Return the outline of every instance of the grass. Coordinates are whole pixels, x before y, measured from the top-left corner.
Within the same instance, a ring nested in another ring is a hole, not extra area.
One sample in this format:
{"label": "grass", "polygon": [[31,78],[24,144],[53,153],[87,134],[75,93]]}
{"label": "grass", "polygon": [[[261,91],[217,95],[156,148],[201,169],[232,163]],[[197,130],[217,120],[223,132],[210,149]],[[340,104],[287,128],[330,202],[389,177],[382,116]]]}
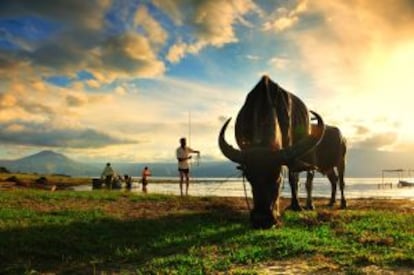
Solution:
{"label": "grass", "polygon": [[[37,186],[40,187],[49,188],[54,185],[60,188],[64,187],[65,188],[72,186],[78,185],[91,184],[91,179],[86,177],[84,178],[72,177],[63,175],[59,175],[51,174],[45,175],[30,173],[0,173],[0,182],[11,182],[16,183],[20,186],[33,187]],[[42,178],[46,180],[39,184],[38,182]]]}
{"label": "grass", "polygon": [[149,194],[145,195],[121,192],[98,191],[94,192],[49,191],[24,189],[2,191],[0,197],[0,274],[50,273],[71,274],[75,273],[90,274],[102,272],[128,274],[209,274],[213,273],[258,274],[281,261],[301,261],[315,270],[343,271],[356,275],[361,268],[372,265],[393,269],[414,267],[414,211],[402,211],[390,209],[374,210],[367,208],[342,211],[328,210],[320,206],[320,210],[297,213],[288,211],[284,213],[282,226],[271,230],[252,230],[248,223],[248,214],[242,199],[180,197]]}

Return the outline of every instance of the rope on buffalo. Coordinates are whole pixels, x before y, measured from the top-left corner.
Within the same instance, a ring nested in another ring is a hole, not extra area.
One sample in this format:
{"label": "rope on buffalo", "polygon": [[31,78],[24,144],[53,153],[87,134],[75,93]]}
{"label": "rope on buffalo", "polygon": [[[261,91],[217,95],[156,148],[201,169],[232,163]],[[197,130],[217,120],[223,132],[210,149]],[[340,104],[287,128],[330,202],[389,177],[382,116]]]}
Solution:
{"label": "rope on buffalo", "polygon": [[[247,206],[248,210],[251,211],[251,209],[247,193],[246,182],[244,173],[243,172],[242,179],[243,187],[244,191],[245,199]],[[275,202],[274,200],[271,205],[271,209],[272,211],[274,210],[274,206]],[[284,180],[282,176],[282,185],[284,182]]]}
{"label": "rope on buffalo", "polygon": [[236,178],[240,177],[240,173],[238,171],[237,173],[233,173],[225,178],[224,179],[224,180],[219,181],[215,181],[220,184],[217,187],[211,188],[208,190],[208,193],[211,193],[217,191],[224,183],[229,182],[229,179],[232,178],[236,177]]}

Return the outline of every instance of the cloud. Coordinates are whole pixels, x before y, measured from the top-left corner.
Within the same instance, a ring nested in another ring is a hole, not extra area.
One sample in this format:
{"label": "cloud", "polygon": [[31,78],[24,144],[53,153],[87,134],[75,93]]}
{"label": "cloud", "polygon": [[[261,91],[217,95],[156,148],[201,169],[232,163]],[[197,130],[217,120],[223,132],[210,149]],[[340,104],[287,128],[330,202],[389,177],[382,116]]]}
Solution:
{"label": "cloud", "polygon": [[276,69],[280,70],[284,70],[289,66],[290,62],[291,61],[287,58],[283,57],[274,57],[269,61],[271,65],[273,65]]}
{"label": "cloud", "polygon": [[223,123],[228,120],[228,117],[223,116],[219,116],[218,119],[219,122],[222,123]]}
{"label": "cloud", "polygon": [[[178,62],[184,56],[189,53],[193,54],[197,53],[202,49],[208,46],[221,47],[227,44],[237,42],[238,40],[235,29],[235,25],[240,24],[240,25],[249,26],[249,22],[243,17],[250,12],[259,12],[258,8],[253,1],[247,0],[238,0],[231,1],[221,0],[212,2],[205,0],[203,1],[153,1],[157,6],[171,17],[176,24],[186,26],[186,35],[178,38],[177,42],[172,46],[167,54],[167,60],[174,63]],[[185,39],[190,35],[190,39]]]}
{"label": "cloud", "polygon": [[169,62],[174,63],[178,63],[189,51],[187,43],[179,42],[173,45],[172,45],[167,54],[166,58]]}
{"label": "cloud", "polygon": [[66,102],[68,106],[73,107],[77,107],[85,105],[88,101],[88,99],[86,95],[78,93],[79,94],[70,94],[66,96]]}
{"label": "cloud", "polygon": [[135,73],[137,75],[143,77],[150,77],[159,76],[163,74],[165,70],[165,66],[163,62],[159,60],[150,43],[145,37],[139,34],[130,32],[120,36],[112,37],[103,44],[99,52],[100,60],[104,70],[105,69],[111,70],[125,76]]}
{"label": "cloud", "polygon": [[[6,93],[0,93],[0,104],[1,108],[0,113],[6,112],[9,110],[16,111],[20,111],[27,115],[25,116],[31,115],[42,114],[51,115],[55,113],[54,108],[48,105],[31,98],[20,98],[21,94],[17,93],[16,95],[11,92]],[[24,115],[22,115],[22,119],[24,119]]]}
{"label": "cloud", "polygon": [[3,51],[0,47],[0,80],[2,80],[6,81],[13,77],[14,77],[14,73],[18,71],[24,64],[24,60],[19,60],[21,59],[17,58],[15,53],[11,53]]}
{"label": "cloud", "polygon": [[[9,51],[2,49],[6,54],[10,53],[14,53],[13,61],[18,63],[21,62],[29,62],[33,66],[37,66],[52,69],[56,74],[56,70],[65,70],[69,72],[76,69],[84,64],[88,59],[88,51],[99,45],[102,38],[102,32],[105,22],[105,15],[110,6],[110,1],[90,1],[86,2],[81,0],[67,1],[60,0],[54,1],[46,0],[41,3],[37,3],[30,1],[20,0],[12,1],[6,0],[0,2],[0,16],[11,19],[20,17],[29,18],[21,24],[18,39],[25,42],[17,43],[12,43],[17,47]],[[30,49],[21,45],[30,43]],[[43,28],[50,30],[44,32]],[[37,38],[42,36],[42,40]]]}
{"label": "cloud", "polygon": [[85,65],[84,62],[86,58],[87,54],[83,49],[79,48],[72,47],[68,47],[68,45],[62,45],[59,40],[58,44],[54,42],[52,43],[43,45],[31,53],[27,53],[26,57],[30,59],[36,66],[45,67],[51,69],[56,70],[62,74],[67,73],[73,72],[76,68],[80,68]]}
{"label": "cloud", "polygon": [[[13,48],[0,48],[0,72],[6,72],[0,76],[9,80],[22,71],[22,66],[29,65],[32,70],[25,68],[25,73],[42,78],[55,75],[63,75],[73,78],[79,70],[87,70],[92,73],[95,78],[84,80],[91,88],[98,88],[117,79],[130,76],[148,78],[162,75],[165,71],[165,66],[159,57],[158,52],[166,42],[168,35],[161,25],[149,13],[147,8],[143,5],[133,7],[129,5],[130,10],[135,13],[135,17],[122,19],[126,21],[123,26],[117,25],[108,19],[108,15],[114,16],[118,13],[125,12],[111,1],[83,1],[79,0],[69,1],[44,1],[38,3],[22,0],[12,1],[6,0],[0,2],[0,15],[10,19],[22,17],[29,18],[21,24],[18,34],[11,35],[11,31],[5,29],[0,30],[7,34],[4,41],[13,44]],[[30,48],[22,45],[30,43]]]}
{"label": "cloud", "polygon": [[150,15],[146,6],[140,6],[137,10],[134,20],[136,27],[140,27],[144,30],[147,35],[148,39],[152,45],[158,47],[162,45],[167,41],[168,35],[159,22],[157,21]]}
{"label": "cloud", "polygon": [[5,108],[9,108],[14,107],[17,103],[17,98],[13,95],[8,93],[0,94],[0,107]]}
{"label": "cloud", "polygon": [[[299,50],[298,65],[316,80],[318,86],[323,89],[335,87],[340,87],[341,91],[345,91],[371,88],[364,84],[373,81],[372,73],[381,73],[381,69],[385,68],[396,46],[402,42],[412,40],[412,30],[414,26],[413,9],[412,1],[407,0],[391,1],[383,1],[379,2],[374,0],[357,1],[328,2],[321,0],[307,2],[307,9],[302,12],[303,23],[294,35],[292,32],[289,36]],[[307,17],[317,21],[317,25],[306,21]],[[377,81],[379,75],[375,75]]]}
{"label": "cloud", "polygon": [[246,55],[246,58],[249,60],[256,61],[261,60],[261,57],[256,55]]}
{"label": "cloud", "polygon": [[364,125],[356,125],[355,128],[356,126],[356,131],[357,135],[365,135],[369,133],[370,133],[370,132],[369,128]]}
{"label": "cloud", "polygon": [[86,85],[92,88],[97,88],[101,87],[101,85],[100,81],[99,81],[95,79],[90,79],[86,81]]}
{"label": "cloud", "polygon": [[[399,137],[395,144],[400,144],[403,137],[414,139],[410,118],[414,115],[411,102],[414,80],[407,69],[414,61],[414,40],[413,36],[414,22],[414,3],[408,0],[384,1],[367,0],[363,1],[331,1],[316,0],[307,2],[306,9],[295,12],[297,5],[286,6],[283,11],[286,16],[294,13],[297,17],[297,21],[283,31],[269,28],[268,31],[272,31],[283,41],[289,41],[289,48],[294,49],[294,53],[285,55],[289,61],[289,69],[295,72],[295,82],[309,106],[323,114],[327,121],[334,121],[355,144],[380,147],[382,140],[386,145],[387,139],[377,132],[383,131],[398,132]],[[377,120],[379,116],[385,117],[392,121],[399,121],[398,125],[387,124]],[[353,122],[357,122],[363,128],[355,129]],[[276,11],[282,14],[282,10]]]}
{"label": "cloud", "polygon": [[80,0],[64,1],[66,0],[45,0],[40,2],[36,2],[24,0],[2,0],[0,4],[0,16],[6,17],[10,16],[31,15],[44,16],[53,20],[62,21],[71,25],[75,25],[82,28],[99,29],[103,23],[104,12],[110,7],[110,0],[92,0],[87,2]]}
{"label": "cloud", "polygon": [[173,1],[175,0],[153,0],[153,3],[164,12],[168,14],[175,24],[180,26],[184,24],[184,18],[186,14],[182,12],[182,7],[186,7],[188,12],[192,12],[192,6],[191,1],[181,0]]}
{"label": "cloud", "polygon": [[117,138],[101,132],[91,129],[64,129],[54,128],[47,124],[25,123],[14,123],[0,125],[1,132],[0,135],[0,142],[6,144],[33,146],[60,147],[69,148],[97,148],[117,144],[136,144],[138,141]]}
{"label": "cloud", "polygon": [[375,134],[362,140],[358,142],[354,142],[351,146],[355,148],[372,149],[379,150],[393,145],[397,142],[398,134],[394,132],[388,132],[384,133],[381,133]]}
{"label": "cloud", "polygon": [[122,86],[117,86],[119,87],[116,87],[114,91],[115,93],[116,94],[121,96],[127,94],[126,88]]}
{"label": "cloud", "polygon": [[276,18],[268,21],[263,24],[263,31],[270,31],[281,32],[286,30],[292,27],[297,24],[300,18],[301,14],[303,14],[307,9],[308,0],[299,0],[296,5],[291,8],[291,9],[283,7],[279,7],[274,13],[269,16],[271,18]]}

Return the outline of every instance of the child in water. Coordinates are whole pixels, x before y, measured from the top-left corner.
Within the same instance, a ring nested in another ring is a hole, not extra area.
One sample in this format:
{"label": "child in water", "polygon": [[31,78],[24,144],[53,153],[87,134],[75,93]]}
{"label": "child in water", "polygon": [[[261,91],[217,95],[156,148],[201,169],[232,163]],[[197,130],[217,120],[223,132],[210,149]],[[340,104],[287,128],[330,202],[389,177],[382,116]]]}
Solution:
{"label": "child in water", "polygon": [[151,172],[147,166],[145,166],[145,167],[142,171],[142,191],[145,193],[147,193],[147,190],[148,178],[151,174]]}

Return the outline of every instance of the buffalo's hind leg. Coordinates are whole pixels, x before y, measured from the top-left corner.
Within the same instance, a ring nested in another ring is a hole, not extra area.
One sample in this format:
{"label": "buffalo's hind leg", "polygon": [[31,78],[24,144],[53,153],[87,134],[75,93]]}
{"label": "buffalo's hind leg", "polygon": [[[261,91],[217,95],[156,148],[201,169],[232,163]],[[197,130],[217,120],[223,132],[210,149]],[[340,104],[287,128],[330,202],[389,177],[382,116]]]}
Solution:
{"label": "buffalo's hind leg", "polygon": [[296,211],[302,211],[302,208],[299,203],[298,196],[298,189],[299,173],[297,172],[293,172],[289,171],[289,181],[291,189],[291,194],[292,196],[291,201],[291,205],[287,208]]}
{"label": "buffalo's hind leg", "polygon": [[345,186],[344,177],[345,165],[345,161],[343,160],[341,160],[338,166],[338,170],[339,182],[341,194],[341,203],[340,208],[343,209],[347,208],[347,204],[344,193]]}
{"label": "buffalo's hind leg", "polygon": [[336,174],[334,169],[332,168],[326,173],[329,180],[331,184],[331,196],[330,201],[328,205],[329,207],[333,207],[335,204],[336,197],[336,193],[338,178]]}
{"label": "buffalo's hind leg", "polygon": [[307,171],[306,188],[307,193],[306,208],[308,210],[314,210],[315,208],[313,202],[312,194],[313,186],[313,180],[315,172],[316,171]]}

